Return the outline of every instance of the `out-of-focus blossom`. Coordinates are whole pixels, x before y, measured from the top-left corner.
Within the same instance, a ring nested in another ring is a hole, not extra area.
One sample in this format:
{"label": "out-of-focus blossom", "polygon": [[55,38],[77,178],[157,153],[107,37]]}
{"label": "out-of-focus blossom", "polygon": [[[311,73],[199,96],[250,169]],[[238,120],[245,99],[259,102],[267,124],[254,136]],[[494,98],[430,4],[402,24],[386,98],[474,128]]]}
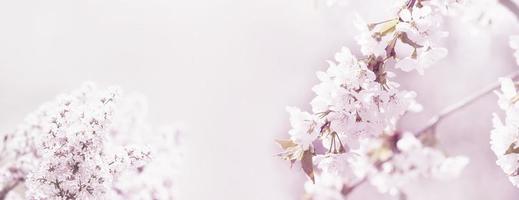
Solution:
{"label": "out-of-focus blossom", "polygon": [[421,177],[425,178],[446,179],[455,178],[459,175],[461,170],[468,164],[468,158],[460,156],[454,157],[448,157],[443,153],[435,148],[423,145],[422,142],[411,133],[405,133],[401,135],[397,134],[384,138],[380,138],[381,142],[374,142],[364,143],[368,146],[360,150],[359,154],[366,156],[370,163],[369,171],[366,175],[369,181],[381,192],[396,195],[401,192],[401,187],[405,186],[408,182]]}
{"label": "out-of-focus blossom", "polygon": [[315,182],[307,181],[304,186],[305,187],[306,195],[304,199],[319,200],[343,200],[344,196],[342,192],[344,185],[343,178],[334,174],[323,173],[318,176]]}
{"label": "out-of-focus blossom", "polygon": [[[117,199],[171,199],[172,180],[167,180],[167,186],[151,182],[167,179],[170,175],[166,173],[162,175],[150,175],[150,171],[154,170],[163,171],[153,167],[174,159],[177,163],[179,157],[174,154],[168,157],[162,155],[166,150],[175,151],[177,144],[163,144],[168,141],[163,138],[157,139],[160,135],[154,134],[143,118],[146,114],[138,107],[128,103],[135,100],[122,95],[118,88],[111,88],[104,90],[98,89],[92,84],[86,84],[80,89],[60,96],[55,100],[42,105],[38,110],[30,114],[22,125],[12,133],[5,135],[2,144],[2,158],[5,163],[0,180],[2,190],[10,191],[17,185],[25,184],[26,190],[25,199]],[[138,188],[119,187],[126,184],[135,185],[140,184]],[[171,170],[176,169],[176,165],[161,166]],[[137,191],[146,191],[146,195],[137,195]],[[132,179],[125,178],[131,173]]]}
{"label": "out-of-focus blossom", "polygon": [[477,25],[484,26],[488,26],[494,23],[494,21],[499,20],[503,15],[506,11],[504,7],[500,4],[498,0],[465,0],[463,6],[457,8],[457,15],[461,17],[463,21],[471,22]]}
{"label": "out-of-focus blossom", "polygon": [[348,154],[341,154],[343,157],[329,157],[337,159],[323,159],[320,157],[316,159],[320,173],[317,177],[315,186],[310,181],[306,183],[305,187],[307,194],[317,199],[336,199],[331,197],[341,195],[343,199],[348,193],[348,186],[360,181],[366,180],[374,186],[382,193],[387,193],[393,195],[397,195],[401,194],[401,189],[411,181],[421,178],[430,178],[442,180],[447,180],[458,177],[462,170],[469,162],[468,158],[461,156],[448,157],[442,151],[430,146],[424,145],[420,139],[416,138],[413,134],[409,133],[399,134],[397,133],[393,135],[387,135],[373,139],[369,139],[361,141],[361,147]]}
{"label": "out-of-focus blossom", "polygon": [[175,198],[177,192],[176,181],[181,165],[182,152],[179,128],[165,127],[155,132],[155,137],[146,137],[145,133],[141,138],[142,143],[147,145],[150,149],[152,157],[144,166],[127,170],[119,176],[117,178],[112,187],[110,199],[128,199],[132,200],[151,199],[161,199],[170,200]]}

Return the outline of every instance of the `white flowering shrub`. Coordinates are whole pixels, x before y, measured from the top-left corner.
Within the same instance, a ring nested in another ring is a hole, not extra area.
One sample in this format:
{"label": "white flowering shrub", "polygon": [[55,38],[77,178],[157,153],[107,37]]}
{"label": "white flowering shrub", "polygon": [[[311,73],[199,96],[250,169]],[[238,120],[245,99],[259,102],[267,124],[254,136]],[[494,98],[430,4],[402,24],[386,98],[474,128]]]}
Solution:
{"label": "white flowering shrub", "polygon": [[[119,88],[98,89],[95,85],[87,83],[80,89],[59,96],[53,101],[44,104],[34,112],[28,115],[24,122],[13,131],[2,136],[0,158],[1,167],[0,188],[0,199],[22,197],[35,200],[52,199],[174,199],[174,180],[181,156],[178,144],[178,130],[174,129],[155,130],[146,121],[146,102],[139,96],[123,95]],[[13,190],[17,186],[22,187],[23,195]]]}

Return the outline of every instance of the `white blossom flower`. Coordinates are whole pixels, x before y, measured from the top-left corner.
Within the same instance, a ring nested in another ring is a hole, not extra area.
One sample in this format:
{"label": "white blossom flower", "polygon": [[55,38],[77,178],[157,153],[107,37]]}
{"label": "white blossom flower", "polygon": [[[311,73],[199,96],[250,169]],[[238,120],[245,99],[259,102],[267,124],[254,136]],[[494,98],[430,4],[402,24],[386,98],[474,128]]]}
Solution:
{"label": "white blossom flower", "polygon": [[399,43],[397,43],[399,47],[396,51],[401,51],[402,46],[415,49],[409,53],[396,53],[402,57],[396,58],[397,61],[395,67],[407,72],[415,69],[421,74],[423,75],[425,69],[429,67],[447,55],[447,49],[441,47],[437,47],[437,41],[441,38],[446,37],[448,33],[438,30],[442,21],[441,13],[436,10],[440,9],[434,5],[436,4],[429,4],[421,7],[405,8],[399,12],[399,19],[401,20],[395,27],[401,38]]}
{"label": "white blossom flower", "polygon": [[304,186],[306,195],[309,199],[316,200],[342,200],[345,198],[341,192],[343,188],[344,184],[343,180],[341,177],[334,174],[322,173],[317,178],[315,182],[307,181]]}
{"label": "white blossom flower", "polygon": [[497,0],[465,0],[463,6],[457,8],[459,14],[457,15],[461,16],[462,20],[473,23],[480,26],[487,26],[491,24],[502,17],[505,10],[500,4]]}
{"label": "white blossom flower", "polygon": [[446,56],[448,52],[447,49],[443,48],[431,48],[429,50],[419,54],[416,59],[414,59],[410,57],[406,57],[396,62],[395,67],[396,68],[403,70],[401,71],[409,72],[413,70],[415,70],[421,75],[423,75],[425,70],[433,64],[440,60]]}
{"label": "white blossom flower", "polygon": [[432,176],[438,179],[448,180],[453,178],[455,177],[459,177],[463,169],[467,166],[469,162],[469,158],[462,156],[455,156],[453,157],[449,157],[445,158],[442,162],[434,167],[432,171]]}
{"label": "white blossom flower", "polygon": [[380,192],[395,195],[399,194],[402,187],[411,181],[420,177],[442,179],[451,179],[457,177],[462,169],[468,164],[468,158],[460,156],[452,157],[448,157],[439,150],[423,145],[422,142],[411,133],[405,133],[400,136],[399,134],[378,139],[378,142],[363,143],[369,145],[358,151],[358,153],[368,158],[371,162],[367,176],[370,183],[377,187]]}
{"label": "white blossom flower", "polygon": [[494,113],[492,122],[493,121],[494,128],[491,132],[490,139],[490,147],[497,157],[496,163],[509,177],[509,179],[514,185],[519,187],[519,180],[517,176],[519,176],[519,151],[517,143],[519,139],[519,107],[517,103],[518,98],[515,84],[510,78],[500,78],[501,86],[501,92],[496,92],[498,96],[498,104],[501,109],[505,111],[505,118],[504,122]]}
{"label": "white blossom flower", "polygon": [[302,112],[300,109],[293,107],[287,107],[287,111],[289,112],[290,116],[290,121],[292,128],[289,132],[292,141],[293,141],[297,144],[301,145],[303,149],[307,149],[316,138],[318,137],[319,133],[316,123],[317,123],[317,118],[314,116],[306,112]]}
{"label": "white blossom flower", "polygon": [[[322,82],[312,88],[316,95],[311,104],[315,114],[325,113],[324,118],[328,120],[330,130],[348,138],[354,138],[361,135],[377,135],[383,132],[388,127],[392,130],[392,124],[415,103],[414,98],[417,94],[410,92],[396,90],[397,85],[390,82],[384,83],[394,85],[390,88],[385,88],[376,82],[377,78],[374,72],[368,69],[367,63],[359,62],[347,48],[343,48],[340,52],[336,54],[336,62],[329,62],[331,67],[325,72],[319,72],[318,77]],[[377,77],[386,79],[388,77]]]}
{"label": "white blossom flower", "polygon": [[373,38],[374,33],[369,27],[367,23],[357,14],[354,22],[354,26],[361,32],[354,38],[361,47],[361,51],[363,55],[370,55],[381,56],[385,54],[385,48],[390,40],[390,36],[387,36],[379,38]]}
{"label": "white blossom flower", "polygon": [[175,198],[177,190],[176,181],[181,165],[182,152],[180,147],[179,134],[179,129],[170,127],[159,130],[157,137],[140,137],[144,142],[150,146],[151,150],[152,159],[142,166],[133,170],[128,170],[122,173],[115,181],[110,199],[128,199],[133,200],[150,199],[161,199],[170,200]]}

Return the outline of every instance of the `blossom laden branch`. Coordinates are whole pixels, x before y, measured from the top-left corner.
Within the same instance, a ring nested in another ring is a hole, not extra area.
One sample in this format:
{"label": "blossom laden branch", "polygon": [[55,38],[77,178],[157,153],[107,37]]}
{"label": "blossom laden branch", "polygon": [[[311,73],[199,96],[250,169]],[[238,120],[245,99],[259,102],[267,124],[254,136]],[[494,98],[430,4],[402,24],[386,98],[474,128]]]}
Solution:
{"label": "blossom laden branch", "polygon": [[[401,188],[407,180],[414,178],[419,174],[430,177],[455,177],[468,162],[466,157],[448,157],[442,152],[426,144],[426,142],[410,133],[397,130],[395,124],[407,112],[420,110],[421,106],[415,102],[416,92],[399,90],[399,84],[391,80],[395,75],[390,70],[394,68],[408,72],[414,70],[422,74],[426,68],[447,55],[447,49],[437,46],[437,40],[447,35],[438,29],[441,23],[440,11],[446,7],[443,1],[410,0],[402,3],[394,18],[370,24],[360,21],[356,25],[362,32],[356,39],[360,46],[363,57],[358,59],[345,47],[335,55],[335,61],[330,61],[328,70],[317,73],[320,83],[312,88],[317,96],[311,101],[312,113],[304,112],[297,108],[288,107],[292,129],[289,131],[290,139],[278,141],[283,151],[278,155],[292,164],[300,163],[303,171],[311,180],[305,185],[306,193],[314,199],[342,199],[362,183],[367,182],[377,187],[380,192],[395,195],[401,194]],[[412,158],[423,157],[431,161],[426,164]],[[444,165],[455,166],[446,170]],[[402,163],[412,163],[412,168]]]}

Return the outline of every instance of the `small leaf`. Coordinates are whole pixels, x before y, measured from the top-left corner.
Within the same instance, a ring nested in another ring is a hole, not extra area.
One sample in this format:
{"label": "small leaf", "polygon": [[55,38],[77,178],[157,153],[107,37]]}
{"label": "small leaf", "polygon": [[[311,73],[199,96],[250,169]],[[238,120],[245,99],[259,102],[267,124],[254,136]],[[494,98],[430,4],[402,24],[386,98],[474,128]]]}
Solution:
{"label": "small leaf", "polygon": [[416,137],[421,141],[424,146],[432,147],[436,145],[437,144],[437,140],[435,132],[436,127],[434,126],[425,130]]}
{"label": "small leaf", "polygon": [[352,187],[346,184],[345,183],[341,189],[341,194],[344,196],[342,197],[347,197],[355,188],[356,187]]}
{"label": "small leaf", "polygon": [[512,143],[507,150],[504,155],[513,154],[511,153],[518,154],[519,154],[519,148],[518,146],[517,148],[515,143]]}
{"label": "small leaf", "polygon": [[415,48],[415,49],[418,48],[422,48],[423,46],[418,44],[412,40],[408,37],[407,33],[404,32],[400,34],[399,37],[402,42],[411,46]]}
{"label": "small leaf", "polygon": [[297,160],[291,160],[290,163],[290,168],[292,168],[294,164],[296,161]]}
{"label": "small leaf", "polygon": [[411,58],[416,60],[417,58],[417,49],[415,48],[411,56]]}
{"label": "small leaf", "polygon": [[515,96],[511,99],[511,103],[514,104],[519,101],[519,94]]}
{"label": "small leaf", "polygon": [[395,47],[397,39],[396,41],[396,39],[398,38],[394,38],[394,40],[393,38],[385,49],[386,55],[388,58],[393,57],[397,56],[396,55]]}
{"label": "small leaf", "polygon": [[293,152],[292,154],[292,158],[290,159],[295,160],[301,160],[304,155],[304,153],[303,149],[300,146],[296,147],[292,147],[288,149]]}
{"label": "small leaf", "polygon": [[399,19],[395,18],[395,19],[390,20],[382,24],[382,26],[379,30],[378,32],[381,36],[385,36],[385,35],[394,31],[396,26],[399,22]]}
{"label": "small leaf", "polygon": [[297,144],[296,144],[291,140],[288,139],[284,140],[275,140],[281,147],[282,149],[287,150],[288,148],[297,146]]}
{"label": "small leaf", "polygon": [[301,164],[302,168],[305,173],[312,181],[315,185],[315,180],[314,176],[313,167],[312,157],[313,157],[312,153],[310,149],[309,149],[304,152],[302,157],[301,160]]}
{"label": "small leaf", "polygon": [[367,26],[369,31],[372,31],[375,27],[377,24],[376,23],[374,24],[368,24]]}
{"label": "small leaf", "polygon": [[343,154],[341,153],[346,153],[346,148],[344,148],[344,146],[342,143],[340,144],[339,153]]}
{"label": "small leaf", "polygon": [[287,151],[289,150],[285,151],[284,151],[277,154],[275,155],[277,156],[284,160],[290,161],[294,159],[292,159],[293,155],[293,151]]}
{"label": "small leaf", "polygon": [[406,194],[404,192],[400,191],[399,194],[399,198],[397,199],[402,200],[407,200],[408,198]]}

